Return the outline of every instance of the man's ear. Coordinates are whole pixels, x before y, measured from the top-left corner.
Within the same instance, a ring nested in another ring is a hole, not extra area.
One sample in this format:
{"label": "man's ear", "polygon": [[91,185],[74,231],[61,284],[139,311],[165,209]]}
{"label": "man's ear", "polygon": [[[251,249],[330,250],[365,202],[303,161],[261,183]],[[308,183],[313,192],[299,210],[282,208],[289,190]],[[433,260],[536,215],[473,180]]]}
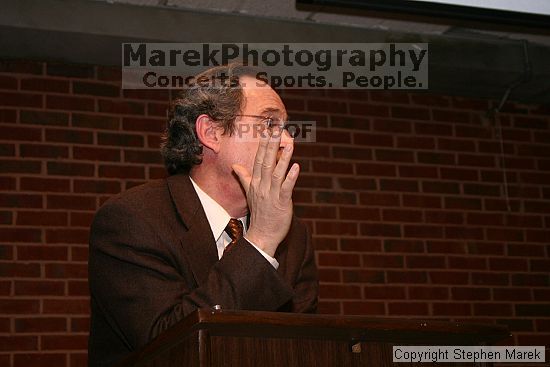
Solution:
{"label": "man's ear", "polygon": [[212,150],[213,152],[218,153],[220,148],[222,130],[215,121],[211,119],[208,115],[204,114],[198,116],[195,125],[197,136],[200,141],[202,145]]}

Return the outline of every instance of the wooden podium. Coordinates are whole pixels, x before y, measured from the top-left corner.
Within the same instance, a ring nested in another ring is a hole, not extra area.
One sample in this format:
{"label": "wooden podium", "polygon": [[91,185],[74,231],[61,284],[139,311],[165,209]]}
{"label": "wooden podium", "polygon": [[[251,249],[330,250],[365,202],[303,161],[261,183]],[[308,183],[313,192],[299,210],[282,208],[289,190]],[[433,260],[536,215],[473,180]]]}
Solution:
{"label": "wooden podium", "polygon": [[[383,319],[354,316],[316,315],[249,311],[209,310],[203,309],[195,312],[162,334],[146,346],[129,357],[116,367],[279,367],[294,366],[298,367],[391,366],[409,366],[413,364],[392,362],[392,345],[489,345],[510,336],[507,328],[502,326],[421,320]],[[474,363],[438,363],[437,366],[474,366]],[[477,367],[491,365],[477,363]]]}

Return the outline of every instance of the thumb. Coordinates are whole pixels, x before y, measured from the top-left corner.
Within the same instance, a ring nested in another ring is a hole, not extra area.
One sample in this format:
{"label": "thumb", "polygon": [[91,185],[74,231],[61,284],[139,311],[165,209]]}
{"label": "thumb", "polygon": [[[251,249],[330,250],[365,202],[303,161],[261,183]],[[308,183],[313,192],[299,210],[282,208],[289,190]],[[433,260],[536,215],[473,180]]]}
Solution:
{"label": "thumb", "polygon": [[240,182],[243,187],[248,194],[248,192],[251,180],[251,175],[245,167],[241,165],[237,164],[233,164],[232,166],[233,170],[239,179]]}

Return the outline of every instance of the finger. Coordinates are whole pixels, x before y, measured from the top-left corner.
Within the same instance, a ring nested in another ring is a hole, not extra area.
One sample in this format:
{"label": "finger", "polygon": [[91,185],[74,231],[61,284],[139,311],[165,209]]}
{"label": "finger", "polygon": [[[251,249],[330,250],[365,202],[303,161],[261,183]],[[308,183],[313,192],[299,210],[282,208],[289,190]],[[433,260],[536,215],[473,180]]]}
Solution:
{"label": "finger", "polygon": [[276,162],[276,157],[280,146],[281,134],[280,129],[274,129],[266,150],[262,165],[261,176],[261,184],[266,190],[271,184],[271,180],[272,174],[275,168]]}
{"label": "finger", "polygon": [[286,145],[283,150],[280,158],[276,165],[275,169],[273,172],[272,177],[271,190],[274,194],[278,196],[281,188],[282,183],[285,178],[290,161],[292,156],[293,150],[293,143],[292,141]]}
{"label": "finger", "polygon": [[260,142],[256,154],[254,162],[252,177],[254,179],[261,180],[262,166],[268,145],[269,140],[271,135],[262,133],[260,137]]}
{"label": "finger", "polygon": [[246,193],[248,193],[252,176],[244,166],[237,164],[233,164],[232,167]]}
{"label": "finger", "polygon": [[298,177],[300,169],[299,165],[296,163],[294,163],[288,173],[285,180],[282,184],[279,196],[280,201],[284,203],[291,200],[294,187]]}

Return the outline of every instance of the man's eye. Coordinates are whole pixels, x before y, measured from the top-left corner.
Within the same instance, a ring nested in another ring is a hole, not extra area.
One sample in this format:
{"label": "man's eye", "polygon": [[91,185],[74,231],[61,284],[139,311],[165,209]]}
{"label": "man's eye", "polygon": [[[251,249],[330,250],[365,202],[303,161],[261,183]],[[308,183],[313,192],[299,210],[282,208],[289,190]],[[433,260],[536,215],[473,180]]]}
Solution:
{"label": "man's eye", "polygon": [[265,123],[266,127],[271,128],[274,126],[274,120],[271,118],[267,118],[266,120],[265,118]]}

